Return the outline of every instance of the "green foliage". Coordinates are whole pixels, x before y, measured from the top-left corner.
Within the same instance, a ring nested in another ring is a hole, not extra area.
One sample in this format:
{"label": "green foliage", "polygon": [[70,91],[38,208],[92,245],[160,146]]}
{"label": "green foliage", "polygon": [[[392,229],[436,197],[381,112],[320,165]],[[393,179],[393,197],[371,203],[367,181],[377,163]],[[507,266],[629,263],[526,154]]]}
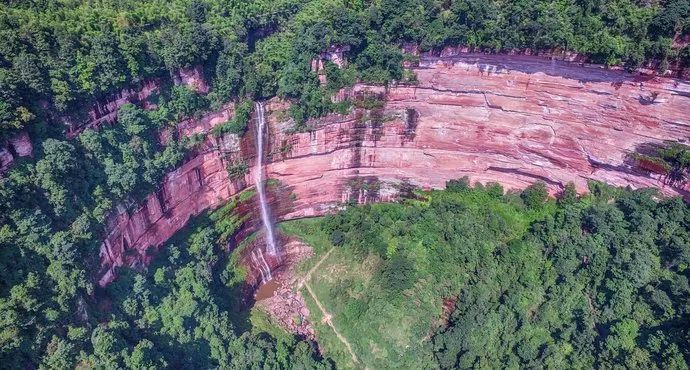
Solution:
{"label": "green foliage", "polygon": [[242,81],[243,58],[248,52],[246,44],[236,42],[226,41],[226,45],[220,53],[215,67],[214,90],[214,94],[219,102],[223,102],[228,100],[239,93]]}
{"label": "green foliage", "polygon": [[237,179],[242,178],[249,172],[249,168],[246,162],[240,160],[229,163],[227,166],[227,170],[228,174],[231,179]]}
{"label": "green foliage", "polygon": [[[661,70],[675,58],[690,66],[690,49],[671,50],[673,37],[688,33],[688,1],[674,0],[649,6],[628,0],[572,3],[541,0],[532,3],[467,0],[431,1],[258,0],[254,1],[187,0],[57,1],[7,1],[0,9],[0,140],[27,129],[37,138],[34,160],[19,161],[0,181],[0,363],[9,368],[124,367],[141,368],[314,367],[323,366],[307,343],[283,344],[268,336],[234,330],[223,284],[241,281],[242,272],[221,260],[214,243],[228,239],[242,222],[226,213],[213,228],[177,243],[185,248],[167,248],[163,264],[141,273],[125,270],[108,299],[100,300],[92,281],[99,267],[97,254],[109,212],[118,204],[136,204],[140,197],[154,190],[164,174],[179,164],[200,137],[159,144],[159,128],[236,101],[235,116],[213,132],[243,135],[251,116],[252,99],[278,96],[291,102],[290,114],[299,129],[308,119],[336,111],[345,113],[353,102],[332,103],[332,94],[357,81],[385,84],[396,82],[414,83],[414,76],[402,69],[401,43],[418,43],[425,51],[456,43],[496,51],[515,48],[562,49],[584,53],[598,62],[636,67],[648,59],[659,59]],[[681,201],[663,201],[654,207],[643,197],[620,198],[628,193],[592,182],[592,200],[545,201],[540,190],[520,199],[494,186],[475,191],[463,182],[449,182],[449,190],[405,205],[409,210],[385,208],[328,219],[328,229],[311,239],[321,252],[333,243],[358,262],[366,261],[373,281],[346,291],[349,280],[333,292],[358,298],[337,307],[352,318],[370,318],[358,329],[384,348],[359,343],[358,351],[384,358],[397,355],[405,365],[412,355],[398,352],[409,343],[420,362],[500,367],[542,362],[551,367],[612,367],[626,361],[629,367],[684,367],[688,345],[680,340],[687,308],[677,303],[687,297],[688,249],[686,212]],[[451,320],[464,339],[449,338],[444,350],[427,350],[443,341],[439,332],[432,342],[404,342],[412,334],[421,341],[430,329],[403,321],[391,335],[394,346],[380,340],[362,326],[382,327],[395,312],[439,312],[438,294],[459,294],[472,273],[474,285],[489,278],[518,282],[533,289],[510,295],[492,285],[461,299],[478,307],[525,307],[529,301],[544,302],[535,278],[550,282],[553,272],[545,261],[533,260],[518,272],[489,264],[503,262],[507,252],[530,258],[539,249],[563,278],[577,276],[578,286],[544,285],[571,300],[557,303],[572,309],[561,315],[545,304],[520,315],[467,313],[466,319],[481,318],[487,339]],[[161,82],[161,93],[152,112],[127,103],[118,111],[118,122],[88,129],[72,141],[65,140],[63,118],[79,124],[94,103],[112,101],[120,91],[152,78]],[[183,86],[170,87],[169,77],[187,68],[202,70],[212,91],[203,96]],[[669,182],[683,184],[688,172],[685,149],[667,148],[658,155],[669,165]],[[326,84],[321,84],[310,62],[332,46],[345,46],[346,67],[325,62]],[[418,296],[423,287],[429,294],[397,311],[374,297],[393,297],[400,292]],[[570,293],[590,291],[601,332],[588,330],[587,308]],[[548,242],[523,240],[533,220],[547,218]],[[495,339],[519,326],[519,346]],[[589,268],[578,267],[579,251],[588,251]],[[515,349],[515,355],[499,357],[497,344]],[[564,237],[556,231],[580,224],[587,232],[568,231]],[[364,99],[362,107],[376,109],[382,102]],[[594,348],[602,354],[595,359],[584,356]],[[556,210],[570,216],[547,217]],[[506,329],[497,329],[496,322],[506,323]]]}
{"label": "green foliage", "polygon": [[356,107],[370,110],[382,108],[385,102],[383,96],[373,93],[364,93],[356,98],[354,102],[354,106]]}
{"label": "green foliage", "polygon": [[466,176],[462,178],[454,180],[450,180],[446,182],[446,190],[452,192],[463,192],[467,191],[471,189],[470,179]]}
{"label": "green foliage", "polygon": [[[71,366],[80,361],[125,365],[129,360],[110,344],[110,337],[95,336],[93,344],[86,340],[72,340],[64,329],[65,325],[94,327],[97,305],[89,301],[94,293],[92,277],[98,264],[92,259],[101,241],[104,221],[115,204],[121,204],[130,194],[144,194],[153,190],[162,176],[181,161],[184,149],[181,144],[173,141],[163,149],[159,147],[156,125],[150,120],[150,113],[127,103],[120,108],[118,124],[87,130],[75,140],[68,141],[46,138],[36,150],[37,162],[13,168],[0,182],[1,199],[0,206],[0,242],[3,257],[0,278],[0,309],[4,318],[0,328],[0,361],[12,367],[21,367],[30,364],[50,366]],[[149,343],[131,343],[140,361],[157,366],[162,363],[150,355]],[[80,358],[79,354],[97,344],[103,343],[104,351],[119,352]]]}
{"label": "green foliage", "polygon": [[344,244],[345,242],[345,233],[339,230],[335,230],[331,233],[330,238],[330,242],[335,246],[340,246]]}
{"label": "green foliage", "polygon": [[[519,195],[524,201],[493,185],[471,187],[466,179],[449,181],[448,190],[423,193],[428,202],[417,201],[349,207],[339,214],[316,220],[292,221],[280,227],[315,244],[317,262],[330,247],[329,234],[343,233],[344,245],[333,250],[308,282],[342,335],[347,338],[363,365],[370,368],[393,367],[409,368],[528,367],[567,368],[687,368],[690,354],[687,350],[688,270],[690,258],[690,208],[679,198],[660,199],[654,191],[614,189],[592,184],[597,193],[579,199],[569,185],[559,202],[545,201],[545,186],[536,184]],[[329,327],[315,326],[325,352],[343,367],[351,361]],[[302,270],[310,270],[310,261]]]}
{"label": "green foliage", "polygon": [[656,150],[656,154],[646,155],[635,153],[632,156],[638,169],[650,172],[664,176],[664,181],[673,186],[682,186],[686,184],[690,175],[690,149],[688,146],[675,142],[666,143]]}
{"label": "green foliage", "polygon": [[[59,113],[71,112],[149,77],[165,77],[184,69],[202,67],[212,89],[209,98],[214,109],[239,96],[264,99],[277,95],[294,99],[303,109],[295,114],[301,121],[334,110],[327,95],[358,80],[386,84],[396,80],[414,84],[414,76],[402,69],[403,56],[399,46],[406,42],[418,43],[424,51],[459,44],[491,51],[525,48],[537,50],[562,49],[586,54],[596,62],[625,65],[632,69],[651,59],[659,60],[661,70],[673,59],[687,60],[687,52],[677,52],[671,48],[673,37],[687,33],[690,10],[687,0],[674,0],[651,5],[627,0],[590,3],[569,3],[550,0],[540,0],[535,3],[465,0],[434,2],[419,0],[364,2],[360,1],[296,0],[237,2],[228,3],[218,0],[133,1],[96,3],[80,1],[67,3],[50,0],[40,4],[14,2],[3,6],[0,71],[0,136],[5,136],[41,116],[37,98]],[[319,86],[316,74],[310,70],[310,61],[333,45],[345,47],[350,66],[341,70],[326,62],[327,86]],[[183,105],[178,113],[188,114]]]}
{"label": "green foliage", "polygon": [[78,185],[79,181],[74,181],[76,177],[80,176],[80,171],[78,171],[74,146],[69,143],[52,139],[48,139],[42,143],[44,157],[36,163],[36,180],[37,184],[45,193],[47,199],[52,208],[53,212],[58,216],[63,216],[67,211],[68,193],[75,188],[70,189],[74,183]]}
{"label": "green foliage", "polygon": [[205,97],[193,91],[185,86],[175,86],[172,90],[171,99],[169,103],[169,108],[171,111],[174,118],[178,121],[184,118],[192,117],[196,114],[197,115],[207,108],[209,103]]}
{"label": "green foliage", "polygon": [[236,105],[233,117],[225,123],[214,126],[212,132],[214,136],[220,136],[224,134],[229,133],[241,136],[246,132],[247,126],[251,119],[251,115],[253,107],[252,102],[248,100],[246,100]]}
{"label": "green foliage", "polygon": [[527,207],[533,209],[537,209],[541,207],[546,201],[548,197],[548,192],[545,183],[541,182],[538,182],[531,185],[522,191],[521,195],[520,195],[524,202]]}
{"label": "green foliage", "polygon": [[372,83],[385,84],[393,80],[400,80],[402,77],[402,61],[403,59],[401,51],[395,46],[386,44],[378,40],[372,40],[356,59],[355,63],[362,71],[361,76],[363,81]]}
{"label": "green foliage", "polygon": [[670,168],[667,180],[672,184],[679,184],[684,185],[687,181],[690,174],[690,149],[684,145],[676,143],[672,143],[658,150],[657,154]]}
{"label": "green foliage", "polygon": [[171,243],[179,243],[180,249],[173,244],[166,245],[147,273],[124,271],[121,278],[107,287],[113,304],[111,315],[118,318],[118,324],[97,327],[92,334],[93,352],[87,357],[96,367],[123,366],[138,368],[182,367],[189,368],[249,368],[259,366],[290,368],[304,364],[310,368],[330,368],[329,363],[318,356],[311,345],[289,335],[277,338],[259,329],[251,333],[240,328],[245,312],[232,305],[240,302],[241,281],[223,281],[222,274],[234,270],[233,264],[219,248],[224,248],[224,242],[217,244],[218,240],[225,240],[239,226],[232,212],[237,203],[233,201],[214,212],[208,219],[204,215],[191,226],[180,231],[171,239]]}
{"label": "green foliage", "polygon": [[89,94],[98,94],[110,91],[122,85],[127,79],[126,69],[125,61],[120,52],[116,37],[112,29],[108,27],[102,27],[100,32],[95,32],[87,37],[86,43],[88,46],[86,53],[77,53],[75,67],[77,72],[76,85],[83,91]]}
{"label": "green foliage", "polygon": [[[246,202],[249,198],[245,196],[238,196],[217,210],[210,214],[209,218],[214,222],[215,231],[218,235],[218,240],[221,245],[226,245],[230,237],[234,236],[237,230],[241,227],[245,220],[234,213],[234,211],[238,203]],[[246,193],[250,193],[249,191],[245,191]]]}
{"label": "green foliage", "polygon": [[0,100],[0,134],[4,135],[15,130],[20,129],[32,121],[36,117],[25,107],[19,106],[18,108],[3,100]]}
{"label": "green foliage", "polygon": [[196,20],[179,24],[169,24],[160,31],[160,41],[161,47],[160,52],[165,66],[170,70],[175,70],[183,68],[189,68],[201,63],[207,59],[214,50],[216,43],[214,39],[214,35],[209,32],[204,24],[200,23]]}

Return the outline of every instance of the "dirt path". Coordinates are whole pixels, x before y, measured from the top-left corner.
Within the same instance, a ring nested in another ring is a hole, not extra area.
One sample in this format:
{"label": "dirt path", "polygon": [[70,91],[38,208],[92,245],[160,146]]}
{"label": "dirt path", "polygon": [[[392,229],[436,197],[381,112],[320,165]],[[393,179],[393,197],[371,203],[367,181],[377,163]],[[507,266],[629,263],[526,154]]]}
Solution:
{"label": "dirt path", "polygon": [[299,282],[297,288],[298,290],[302,288],[303,284],[304,286],[308,280],[310,280],[311,276],[332,252],[335,248],[336,247],[332,247],[306,274]]}
{"label": "dirt path", "polygon": [[339,333],[339,332],[333,324],[331,319],[332,315],[328,313],[322,305],[309,285],[305,282],[305,287],[316,303],[320,310],[323,316],[323,321],[333,330],[337,337],[346,347],[351,356],[354,363],[360,363],[357,357],[352,349],[350,344],[344,336]]}
{"label": "dirt path", "polygon": [[347,340],[336,328],[332,322],[332,315],[327,312],[307,282],[322,263],[331,253],[336,248],[332,247],[307,273],[303,279],[301,279],[298,285],[298,289],[300,289],[304,286],[316,303],[323,316],[323,321],[331,328],[338,338],[345,346],[350,354],[352,359],[355,364],[360,363],[350,344]]}

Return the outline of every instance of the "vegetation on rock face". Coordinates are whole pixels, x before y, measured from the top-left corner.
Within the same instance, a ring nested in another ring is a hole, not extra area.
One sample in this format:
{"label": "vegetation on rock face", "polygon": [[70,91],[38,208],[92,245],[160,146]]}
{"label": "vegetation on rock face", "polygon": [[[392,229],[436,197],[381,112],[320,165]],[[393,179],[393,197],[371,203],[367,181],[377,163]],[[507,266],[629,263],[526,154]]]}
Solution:
{"label": "vegetation on rock face", "polygon": [[331,368],[330,362],[322,360],[311,344],[288,335],[272,335],[264,331],[250,330],[245,289],[241,274],[231,256],[225,252],[227,240],[243,222],[233,211],[236,205],[248,196],[239,196],[209,215],[197,218],[194,223],[177,233],[163,248],[160,254],[146,272],[127,270],[107,288],[110,305],[108,312],[101,313],[106,323],[98,325],[91,337],[94,353],[85,357],[73,352],[64,354],[68,360],[75,359],[86,366],[118,368],[232,368],[236,369],[259,368]]}
{"label": "vegetation on rock face", "polygon": [[235,108],[234,114],[231,119],[224,123],[213,127],[212,131],[215,136],[220,136],[224,134],[229,133],[241,136],[245,133],[248,124],[251,118],[251,114],[253,107],[251,101],[247,100],[238,104]]}
{"label": "vegetation on rock face", "polygon": [[[459,44],[494,51],[527,48],[539,50],[558,49],[580,52],[600,63],[621,64],[634,68],[651,59],[659,60],[662,69],[675,59],[690,63],[690,49],[676,50],[671,48],[673,38],[687,33],[690,16],[689,0],[671,0],[660,2],[615,1],[605,0],[592,2],[455,0],[442,2],[423,0],[385,0],[374,2],[334,0],[224,1],[219,0],[125,1],[112,2],[60,1],[16,1],[0,6],[0,136],[25,125],[50,119],[41,107],[62,114],[78,111],[90,102],[151,77],[166,77],[181,70],[201,66],[211,85],[210,102],[215,107],[236,96],[263,98],[277,95],[299,100],[297,118],[315,116],[332,108],[328,93],[359,78],[369,82],[384,83],[403,78],[401,43],[416,43],[424,50]],[[352,67],[340,70],[327,62],[325,72],[329,81],[328,86],[320,86],[316,75],[310,72],[310,60],[333,44],[346,48]]]}
{"label": "vegetation on rock face", "polygon": [[[672,0],[650,4],[626,0],[567,3],[549,0],[507,2],[468,0],[384,0],[373,2],[342,0],[164,0],[81,1],[14,1],[0,5],[0,142],[20,130],[28,130],[35,143],[34,159],[19,160],[0,180],[0,365],[8,367],[250,367],[310,367],[323,365],[307,343],[246,332],[224,298],[232,293],[223,281],[236,281],[215,247],[226,240],[242,221],[223,213],[218,230],[203,226],[189,238],[174,242],[181,248],[167,248],[148,272],[130,272],[104,293],[93,286],[99,268],[98,254],[108,214],[119,204],[123,210],[156,187],[163,175],[181,162],[185,154],[200,138],[159,140],[165,127],[235,100],[235,116],[214,133],[244,134],[254,100],[278,96],[293,102],[289,111],[298,128],[307,118],[349,109],[349,102],[332,103],[332,93],[359,80],[382,84],[415,79],[403,70],[402,43],[411,42],[426,50],[458,43],[494,51],[516,48],[565,49],[589,55],[594,61],[636,67],[645,60],[680,61],[690,65],[690,49],[672,50],[671,39],[688,32],[688,0]],[[635,245],[653,240],[664,265],[639,275],[633,288],[595,285],[607,280],[585,281],[597,315],[597,334],[574,344],[557,347],[583,328],[540,325],[535,331],[520,334],[526,347],[519,351],[521,364],[558,352],[567,357],[591,347],[601,351],[582,364],[620,362],[626,353],[640,363],[679,364],[678,351],[688,359],[675,328],[686,309],[678,305],[687,262],[671,262],[666,254],[687,253],[680,206],[669,200],[653,206],[640,197],[648,212],[659,232]],[[499,198],[497,187],[487,188],[482,207],[499,213],[479,224],[467,215],[466,220],[484,234],[476,252],[491,255],[492,237],[522,240],[532,220],[557,216],[561,207],[545,201],[539,188],[522,197]],[[375,270],[374,282],[406,291],[416,288],[425,272],[402,240],[405,230],[382,232],[385,254],[375,254],[352,239],[352,232],[334,224],[329,240],[357,251],[353,256],[377,256],[371,262],[391,261],[388,269]],[[86,113],[95,102],[106,103],[120,91],[154,78],[162,84],[153,111],[129,103],[119,108],[117,122],[87,129],[73,140],[66,140],[63,118],[84,122]],[[586,221],[590,207],[611,207],[600,212],[624,212],[621,229],[602,231],[601,243],[619,242],[635,224],[621,206],[581,200],[575,203]],[[309,63],[332,45],[342,47],[349,62],[343,69],[325,60],[323,85]],[[169,86],[171,77],[193,68],[202,72],[211,89],[205,96],[183,86]],[[468,363],[471,356],[436,350],[424,352],[430,364]],[[640,297],[605,311],[609,292],[639,292]],[[485,295],[459,298],[482,304],[506,304],[489,285]],[[609,275],[622,276],[633,253],[623,252]],[[440,331],[433,336],[434,346],[453,342],[453,335]],[[514,358],[476,354],[490,363],[513,363]],[[457,226],[442,223],[438,235],[452,239]],[[458,294],[463,286],[456,280],[442,295]],[[365,315],[364,305],[349,307],[351,318]],[[507,236],[493,229],[495,223],[514,227]],[[434,202],[414,204],[421,218]],[[446,202],[450,217],[465,206]],[[481,348],[481,344],[463,342],[462,347],[444,344],[447,348]],[[450,327],[459,327],[461,316],[453,317]],[[428,308],[439,304],[429,299],[420,301]],[[364,211],[350,210],[340,220]],[[555,289],[549,280],[541,289]],[[242,166],[230,172],[243,173]]]}
{"label": "vegetation on rock face", "polygon": [[247,162],[237,160],[228,164],[227,169],[228,174],[231,179],[237,179],[242,178],[248,173],[249,169]]}
{"label": "vegetation on rock face", "polygon": [[101,338],[102,331],[96,332],[98,309],[94,295],[94,276],[98,266],[98,252],[106,217],[116,204],[126,204],[132,194],[145,194],[155,189],[160,178],[180,162],[188,144],[194,142],[186,140],[172,141],[163,148],[157,140],[159,126],[154,121],[160,111],[146,112],[132,105],[124,105],[119,112],[119,124],[84,131],[75,141],[46,138],[38,148],[38,160],[34,163],[24,163],[14,167],[0,181],[0,249],[2,256],[0,260],[0,308],[2,315],[0,322],[0,362],[16,369],[45,361],[64,359],[70,363],[79,352],[87,348],[89,352],[99,350],[88,338]]}
{"label": "vegetation on rock face", "polygon": [[667,143],[656,149],[651,155],[646,155],[635,153],[632,156],[638,169],[663,176],[663,181],[673,186],[684,186],[690,178],[690,149],[688,146],[674,142],[672,143]]}
{"label": "vegetation on rock face", "polygon": [[[690,360],[689,331],[690,208],[678,197],[656,201],[654,191],[617,189],[595,184],[589,197],[577,198],[571,186],[558,201],[545,199],[539,184],[520,194],[506,193],[496,184],[471,188],[466,181],[453,181],[446,190],[420,193],[418,199],[396,204],[380,204],[351,207],[337,215],[315,220],[290,221],[282,226],[284,231],[297,234],[316,247],[317,255],[304,266],[305,271],[334,245],[338,245],[307,282],[331,315],[333,323],[348,341],[364,366],[414,368],[510,368],[525,367],[570,368],[605,368],[686,369]],[[353,363],[329,327],[317,325],[317,335],[326,355],[333,357],[341,367]],[[313,321],[319,323],[318,309],[312,305]]]}

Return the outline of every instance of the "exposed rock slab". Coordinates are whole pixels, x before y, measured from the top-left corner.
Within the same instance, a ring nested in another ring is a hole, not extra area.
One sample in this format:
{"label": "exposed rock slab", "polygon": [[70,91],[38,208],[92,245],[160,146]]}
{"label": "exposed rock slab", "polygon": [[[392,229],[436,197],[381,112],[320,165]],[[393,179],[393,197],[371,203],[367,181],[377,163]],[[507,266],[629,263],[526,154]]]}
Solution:
{"label": "exposed rock slab", "polygon": [[185,69],[181,69],[174,73],[172,75],[173,82],[177,85],[183,85],[196,92],[199,93],[205,94],[209,92],[209,87],[205,79],[203,70],[201,66],[197,64],[197,66],[190,68]]}
{"label": "exposed rock slab", "polygon": [[84,130],[88,128],[97,128],[106,123],[114,123],[117,119],[117,113],[119,108],[123,105],[129,103],[133,103],[141,105],[144,109],[152,109],[156,106],[147,100],[160,90],[160,82],[156,79],[142,81],[142,82],[130,88],[125,88],[113,95],[101,101],[97,101],[88,112],[88,118],[85,123],[77,118],[66,116],[61,118],[68,127],[67,137],[71,139],[77,136]]}
{"label": "exposed rock slab", "polygon": [[[279,270],[274,273],[273,281],[278,285],[271,296],[260,299],[261,290],[270,284],[263,285],[257,292],[257,299],[256,306],[266,311],[275,319],[277,324],[288,331],[309,339],[314,339],[315,333],[312,325],[309,320],[310,312],[299,290],[298,280],[292,268],[300,261],[312,255],[311,247],[299,241],[282,239],[283,255],[281,265],[287,267]],[[253,275],[258,268],[253,266],[249,259],[243,256],[242,265],[250,266],[249,283],[255,286],[259,284],[260,277]]]}

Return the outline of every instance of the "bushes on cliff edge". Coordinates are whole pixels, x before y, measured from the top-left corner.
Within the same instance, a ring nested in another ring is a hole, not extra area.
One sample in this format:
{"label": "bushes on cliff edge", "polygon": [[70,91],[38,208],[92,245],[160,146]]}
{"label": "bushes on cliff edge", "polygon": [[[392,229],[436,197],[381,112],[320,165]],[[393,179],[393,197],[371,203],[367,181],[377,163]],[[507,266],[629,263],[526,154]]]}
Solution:
{"label": "bushes on cliff edge", "polygon": [[401,44],[408,42],[419,44],[423,50],[439,49],[446,45],[465,45],[495,52],[514,49],[565,50],[583,53],[600,63],[624,64],[633,69],[651,58],[663,62],[679,57],[671,47],[671,39],[688,32],[690,15],[688,0],[674,0],[648,5],[628,0],[581,4],[544,0],[534,2],[459,0],[432,2],[421,0],[387,0],[371,3],[318,0],[258,0],[228,4],[218,0],[177,0],[164,4],[157,0],[141,1],[125,0],[116,4],[79,1],[68,3],[51,0],[37,4],[33,2],[14,2],[2,5],[0,52],[0,136],[5,136],[24,125],[38,123],[44,107],[60,114],[70,113],[144,79],[154,77],[165,78],[183,68],[201,66],[212,88],[211,97],[216,108],[228,100],[241,96],[265,99],[275,95],[290,96],[308,106],[309,91],[319,84],[308,63],[331,45],[343,45],[353,68],[348,70],[348,82],[355,75],[365,82],[384,83],[403,79]]}
{"label": "bushes on cliff edge", "polygon": [[214,126],[212,130],[212,134],[217,137],[227,133],[236,134],[234,135],[242,136],[246,130],[249,122],[250,123],[253,106],[251,101],[245,100],[235,106],[234,115],[227,122]]}

